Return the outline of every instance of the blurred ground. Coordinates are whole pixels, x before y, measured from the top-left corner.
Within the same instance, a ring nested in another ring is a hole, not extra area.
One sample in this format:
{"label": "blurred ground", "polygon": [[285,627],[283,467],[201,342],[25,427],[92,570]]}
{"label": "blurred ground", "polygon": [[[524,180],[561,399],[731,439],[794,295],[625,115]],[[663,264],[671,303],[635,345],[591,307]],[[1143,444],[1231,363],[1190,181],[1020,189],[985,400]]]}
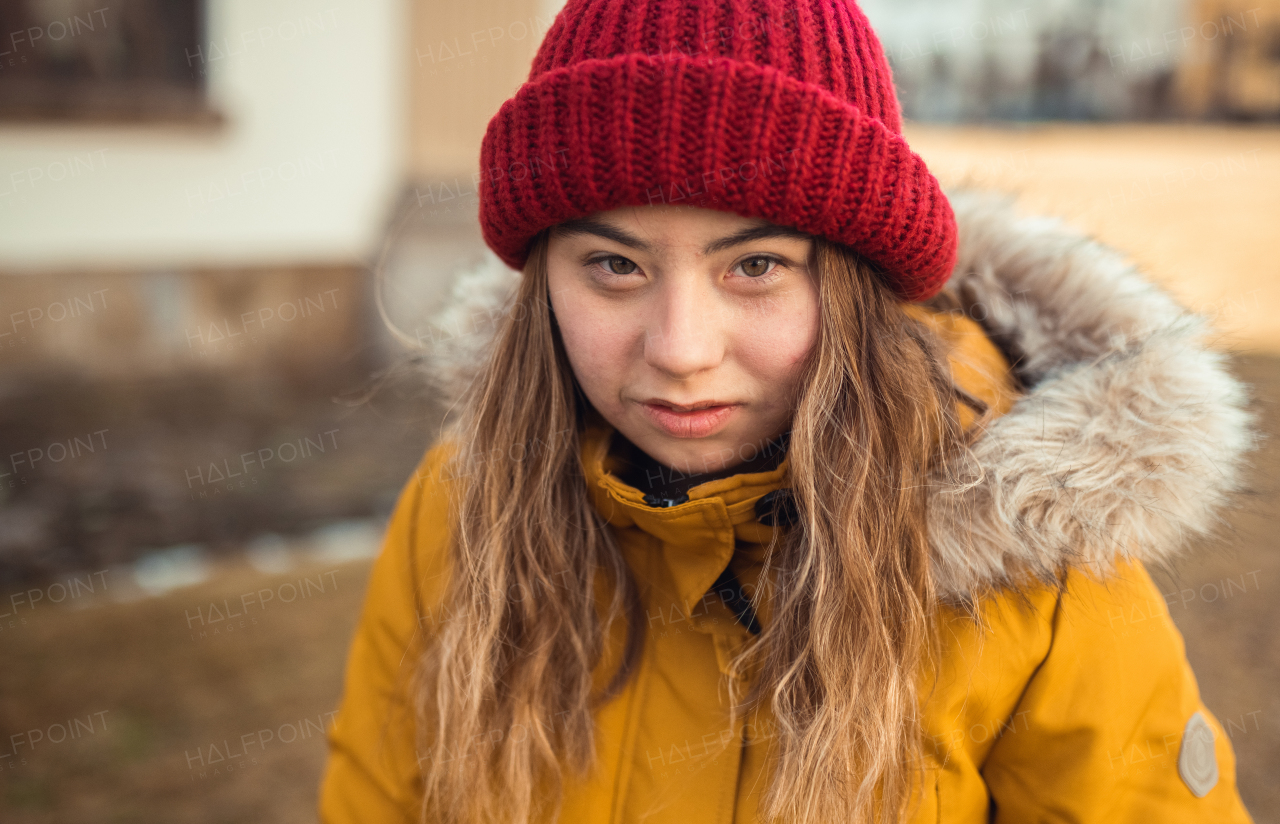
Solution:
{"label": "blurred ground", "polygon": [[[100,598],[77,609],[37,606],[0,632],[6,665],[0,671],[0,727],[7,753],[14,751],[10,736],[17,735],[17,754],[0,761],[0,821],[70,824],[150,824],[314,821],[315,795],[326,752],[324,737],[337,704],[346,647],[363,594],[369,563],[310,564],[283,575],[265,576],[242,563],[223,565],[212,582],[158,598],[122,604]],[[210,610],[243,612],[246,594],[250,605],[244,617],[213,620]],[[55,726],[79,721],[76,740]]]}
{"label": "blurred ground", "polygon": [[[413,467],[429,441],[435,417],[419,377],[407,364],[397,375],[376,379],[348,368],[319,380],[291,380],[287,374],[240,379],[201,374],[96,384],[55,375],[4,385],[0,407],[0,453],[17,466],[0,490],[0,588],[52,581],[59,575],[126,565],[147,553],[184,545],[213,557],[235,552],[262,533],[304,534],[340,520],[377,518],[389,513],[398,484]],[[61,450],[75,459],[32,460],[41,451],[54,456]]]}
{"label": "blurred ground", "polygon": [[1280,554],[1277,550],[1276,531],[1280,502],[1280,395],[1280,356],[1251,356],[1236,360],[1235,373],[1254,388],[1261,429],[1268,436],[1256,457],[1250,492],[1228,518],[1229,526],[1218,539],[1193,547],[1184,560],[1170,570],[1153,570],[1153,578],[1162,591],[1174,621],[1185,637],[1188,656],[1198,679],[1204,701],[1226,728],[1237,754],[1240,789],[1246,804],[1258,823],[1280,824],[1280,787],[1275,780],[1280,771],[1280,634]]}
{"label": "blurred ground", "polygon": [[[103,463],[80,465],[84,476],[61,478],[36,517],[54,517],[71,534],[89,529],[102,550],[88,570],[57,557],[32,555],[0,593],[0,753],[0,797],[0,822],[152,822],[313,821],[316,788],[325,754],[322,733],[340,696],[342,667],[369,565],[321,547],[324,524],[360,519],[380,527],[391,501],[430,439],[436,418],[411,377],[365,406],[334,404],[332,395],[359,396],[363,381],[326,387],[248,386],[232,394],[197,386],[106,388],[49,385],[5,400],[0,429],[29,444],[103,420],[137,449],[106,452]],[[1013,189],[1028,208],[1059,214],[1125,251],[1190,304],[1217,317],[1241,376],[1254,385],[1267,433],[1280,433],[1280,265],[1272,248],[1280,209],[1280,130],[1259,128],[1069,126],[955,129],[913,126],[907,137],[944,180]],[[1156,572],[1210,707],[1230,732],[1239,760],[1241,792],[1258,822],[1280,822],[1280,638],[1280,562],[1274,539],[1280,507],[1280,448],[1269,442],[1259,457],[1251,494],[1229,518],[1232,528],[1173,570]],[[261,469],[255,490],[233,489],[195,501],[189,473],[207,463],[335,430],[337,448],[282,466]],[[137,569],[122,565],[141,546],[162,547],[186,530],[207,533],[212,557],[205,581],[184,587],[172,574],[152,598],[138,584]],[[20,535],[21,521],[5,515],[0,535]]]}

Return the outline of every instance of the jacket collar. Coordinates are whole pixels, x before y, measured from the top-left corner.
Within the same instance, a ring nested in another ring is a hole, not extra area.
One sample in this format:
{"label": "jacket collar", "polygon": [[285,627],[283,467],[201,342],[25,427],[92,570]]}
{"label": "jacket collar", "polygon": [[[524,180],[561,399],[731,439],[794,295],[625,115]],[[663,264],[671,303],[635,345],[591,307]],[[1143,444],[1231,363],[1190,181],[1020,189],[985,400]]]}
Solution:
{"label": "jacket collar", "polygon": [[786,485],[789,460],[785,457],[776,468],[765,472],[737,474],[691,487],[687,493],[690,501],[662,509],[645,504],[642,492],[618,479],[619,461],[611,451],[615,430],[601,420],[592,420],[581,433],[581,459],[587,486],[597,511],[613,528],[636,528],[657,538],[664,563],[687,615],[697,614],[696,604],[704,597],[741,546],[749,546],[758,555],[781,527],[766,526],[757,519],[756,503],[765,495]]}
{"label": "jacket collar", "polygon": [[[926,306],[908,309],[969,340],[971,354],[992,346],[1005,358],[960,356],[951,360],[958,383],[988,388],[1004,412],[978,436],[958,467],[963,483],[946,485],[932,499],[929,527],[938,587],[946,600],[968,600],[1029,574],[1051,581],[1069,565],[1106,573],[1118,557],[1157,563],[1173,560],[1191,538],[1206,534],[1220,521],[1219,512],[1241,485],[1246,455],[1257,443],[1245,387],[1228,372],[1225,356],[1207,347],[1208,320],[1187,310],[1115,252],[1050,218],[1019,216],[1008,199],[975,192],[949,193],[960,229],[959,261],[943,292]],[[719,564],[726,541],[751,527],[753,501],[779,478],[733,477],[691,489],[688,507],[649,511],[635,490],[608,478],[607,441],[584,438],[584,467],[595,480],[591,488],[605,515],[692,546],[694,534],[718,539],[704,574],[681,584],[691,592]],[[428,372],[449,408],[467,387],[485,356],[495,326],[520,277],[488,253],[485,262],[456,281],[451,299],[433,321],[432,347],[423,354]]]}

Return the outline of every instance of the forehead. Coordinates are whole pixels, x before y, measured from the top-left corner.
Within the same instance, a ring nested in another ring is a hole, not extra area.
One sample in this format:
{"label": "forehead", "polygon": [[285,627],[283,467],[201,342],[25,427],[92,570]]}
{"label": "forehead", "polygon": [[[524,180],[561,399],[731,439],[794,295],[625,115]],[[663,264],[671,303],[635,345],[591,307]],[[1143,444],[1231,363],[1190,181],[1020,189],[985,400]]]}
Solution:
{"label": "forehead", "polygon": [[687,248],[715,251],[726,248],[732,240],[755,240],[767,237],[803,242],[811,240],[810,236],[793,228],[780,226],[758,217],[747,217],[733,213],[692,206],[659,204],[651,206],[628,206],[596,213],[587,217],[567,221],[553,228],[552,238],[606,238],[643,251],[654,252]]}
{"label": "forehead", "polygon": [[733,213],[689,205],[665,204],[656,204],[649,206],[628,206],[596,213],[592,218],[628,228],[635,232],[649,232],[656,235],[683,232],[723,233],[735,231],[749,227],[773,225],[766,220],[755,217],[747,217]]}

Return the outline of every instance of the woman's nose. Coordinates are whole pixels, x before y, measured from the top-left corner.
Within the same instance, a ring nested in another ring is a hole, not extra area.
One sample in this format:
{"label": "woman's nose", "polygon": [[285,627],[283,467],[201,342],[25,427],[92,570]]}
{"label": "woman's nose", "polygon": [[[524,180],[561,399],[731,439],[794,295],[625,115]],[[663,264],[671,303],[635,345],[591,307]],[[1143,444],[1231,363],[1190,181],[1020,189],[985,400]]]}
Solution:
{"label": "woman's nose", "polygon": [[708,294],[694,284],[671,285],[660,294],[658,306],[649,314],[650,322],[646,324],[644,350],[646,363],[675,379],[684,379],[716,366],[723,360],[725,349],[723,333],[714,310],[715,294]]}

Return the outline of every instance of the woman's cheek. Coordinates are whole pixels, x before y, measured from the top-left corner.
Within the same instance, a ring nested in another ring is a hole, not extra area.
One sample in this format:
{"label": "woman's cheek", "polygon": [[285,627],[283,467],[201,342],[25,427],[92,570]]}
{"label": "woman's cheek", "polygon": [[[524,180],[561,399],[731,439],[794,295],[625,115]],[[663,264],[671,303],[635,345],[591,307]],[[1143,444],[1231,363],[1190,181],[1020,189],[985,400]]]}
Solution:
{"label": "woman's cheek", "polygon": [[583,305],[574,308],[567,317],[574,318],[570,323],[561,325],[561,332],[569,359],[578,380],[592,403],[603,412],[617,404],[623,376],[626,372],[627,358],[626,332],[619,319],[614,319],[609,311],[598,307]]}
{"label": "woman's cheek", "polygon": [[817,341],[817,302],[813,306],[803,305],[787,307],[785,311],[772,312],[769,316],[740,330],[738,351],[742,352],[751,372],[761,381],[773,386],[792,386],[798,378],[805,359]]}

